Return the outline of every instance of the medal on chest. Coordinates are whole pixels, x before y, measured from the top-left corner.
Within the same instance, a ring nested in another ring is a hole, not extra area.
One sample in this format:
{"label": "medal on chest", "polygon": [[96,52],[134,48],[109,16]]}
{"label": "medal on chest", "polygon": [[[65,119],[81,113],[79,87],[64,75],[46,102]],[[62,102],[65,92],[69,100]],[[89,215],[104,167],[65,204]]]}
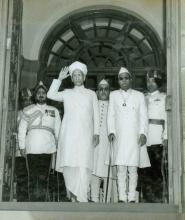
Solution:
{"label": "medal on chest", "polygon": [[129,97],[129,95],[127,93],[125,97],[120,89],[120,93],[123,101],[122,105],[123,107],[127,107],[127,101]]}

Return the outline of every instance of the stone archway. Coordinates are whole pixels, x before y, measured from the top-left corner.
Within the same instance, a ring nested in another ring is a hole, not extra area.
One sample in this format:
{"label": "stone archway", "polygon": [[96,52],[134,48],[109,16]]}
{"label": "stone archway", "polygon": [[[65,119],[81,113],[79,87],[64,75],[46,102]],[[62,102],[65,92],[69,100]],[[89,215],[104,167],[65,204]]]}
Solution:
{"label": "stone archway", "polygon": [[[153,67],[161,71],[161,72],[165,77],[165,60],[163,52],[163,47],[154,30],[142,19],[125,12],[109,9],[94,9],[88,11],[75,13],[57,23],[49,32],[42,45],[39,58],[40,68],[38,78],[44,79],[48,85],[52,78],[56,77],[63,66],[69,65],[72,61],[77,60],[81,61],[87,64],[89,72],[86,82],[86,86],[92,89],[96,88],[97,83],[101,78],[105,77],[109,79],[113,90],[117,85],[116,75],[120,66],[125,66],[134,74],[133,87],[139,90],[145,90],[145,82],[144,78],[148,68]],[[70,86],[70,82],[66,82],[65,87]]]}

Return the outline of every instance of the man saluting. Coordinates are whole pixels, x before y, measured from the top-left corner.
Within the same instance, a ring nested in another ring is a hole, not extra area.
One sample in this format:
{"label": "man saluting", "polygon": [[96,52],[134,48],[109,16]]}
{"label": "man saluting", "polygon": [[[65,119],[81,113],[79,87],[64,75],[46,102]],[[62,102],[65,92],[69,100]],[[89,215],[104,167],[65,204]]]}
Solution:
{"label": "man saluting", "polygon": [[[94,148],[99,142],[99,118],[98,101],[95,92],[85,88],[84,86],[84,82],[87,72],[87,68],[85,64],[76,61],[69,66],[62,69],[57,80],[55,78],[47,94],[48,98],[56,101],[60,101],[64,103],[64,115],[60,131],[57,155],[56,166],[56,170],[63,173],[65,181],[66,187],[70,193],[73,201],[86,202],[88,201],[88,196],[89,186],[93,163],[93,154]],[[74,88],[65,90],[60,92],[58,91],[61,84],[66,77],[71,76],[71,79],[74,85]]]}

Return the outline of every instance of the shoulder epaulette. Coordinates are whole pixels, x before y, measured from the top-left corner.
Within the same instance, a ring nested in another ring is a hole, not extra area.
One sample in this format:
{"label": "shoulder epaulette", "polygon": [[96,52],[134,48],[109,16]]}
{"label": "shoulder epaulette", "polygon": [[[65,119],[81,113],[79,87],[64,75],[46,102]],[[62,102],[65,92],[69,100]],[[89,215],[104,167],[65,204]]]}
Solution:
{"label": "shoulder epaulette", "polygon": [[32,104],[26,107],[22,110],[22,118],[28,122],[30,119],[30,117],[28,113],[30,109],[31,110],[34,106],[35,108],[35,104]]}
{"label": "shoulder epaulette", "polygon": [[161,92],[162,95],[165,96],[166,96],[166,93],[165,92]]}

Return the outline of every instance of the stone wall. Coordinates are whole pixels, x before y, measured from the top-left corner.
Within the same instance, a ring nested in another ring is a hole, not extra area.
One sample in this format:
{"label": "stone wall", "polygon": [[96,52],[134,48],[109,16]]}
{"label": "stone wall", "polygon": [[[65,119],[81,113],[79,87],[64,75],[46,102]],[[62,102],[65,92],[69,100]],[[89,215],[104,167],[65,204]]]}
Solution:
{"label": "stone wall", "polygon": [[163,14],[162,16],[163,5],[162,4],[163,0],[130,0],[68,0],[40,0],[34,1],[28,0],[24,0],[23,19],[23,56],[27,59],[33,60],[37,60],[40,47],[45,36],[52,26],[61,18],[71,13],[76,10],[85,10],[82,8],[89,7],[93,7],[112,8],[116,7],[118,9],[123,10],[127,10],[139,16],[144,18],[147,22],[151,24],[162,39],[163,31]]}
{"label": "stone wall", "polygon": [[183,196],[182,199],[183,204],[183,208],[185,208],[185,21],[184,23],[185,17],[185,1],[183,0],[181,0],[181,15],[180,19],[181,23],[181,31],[180,35],[181,39],[181,62],[180,60],[181,66],[181,93],[182,109],[181,109],[183,121],[182,125],[183,139],[183,144],[182,161],[183,161],[182,170],[182,191]]}
{"label": "stone wall", "polygon": [[[163,0],[130,0],[132,1],[124,0],[71,0],[39,0],[35,1],[23,0],[23,56],[27,61],[27,69],[23,68],[21,80],[21,88],[27,86],[33,88],[37,81],[37,70],[33,70],[32,62],[36,62],[38,59],[40,49],[43,41],[49,31],[56,22],[63,17],[68,16],[75,11],[81,11],[89,9],[94,7],[103,8],[110,8],[129,12],[134,15],[141,17],[154,28],[161,39],[163,42]],[[33,79],[32,83],[26,83],[32,81],[25,79],[28,77],[29,79]],[[30,62],[30,68],[29,65],[29,60]]]}

